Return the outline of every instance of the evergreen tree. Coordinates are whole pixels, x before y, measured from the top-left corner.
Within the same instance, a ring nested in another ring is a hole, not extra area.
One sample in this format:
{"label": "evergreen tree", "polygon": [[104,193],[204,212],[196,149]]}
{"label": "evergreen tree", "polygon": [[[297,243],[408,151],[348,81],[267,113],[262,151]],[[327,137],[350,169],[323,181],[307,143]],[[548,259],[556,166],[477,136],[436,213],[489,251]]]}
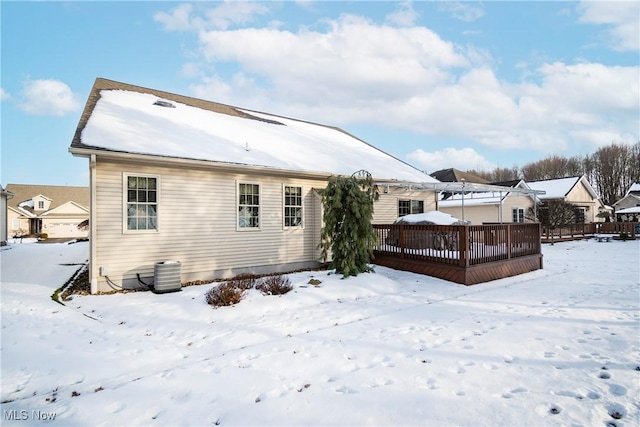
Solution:
{"label": "evergreen tree", "polygon": [[373,203],[378,199],[379,194],[370,174],[365,171],[358,171],[350,177],[338,176],[330,177],[326,188],[321,190],[324,225],[322,229],[320,248],[326,261],[330,250],[332,255],[331,267],[345,277],[354,276],[360,273],[372,271],[369,264],[373,256],[373,246],[378,238],[371,223],[373,215]]}

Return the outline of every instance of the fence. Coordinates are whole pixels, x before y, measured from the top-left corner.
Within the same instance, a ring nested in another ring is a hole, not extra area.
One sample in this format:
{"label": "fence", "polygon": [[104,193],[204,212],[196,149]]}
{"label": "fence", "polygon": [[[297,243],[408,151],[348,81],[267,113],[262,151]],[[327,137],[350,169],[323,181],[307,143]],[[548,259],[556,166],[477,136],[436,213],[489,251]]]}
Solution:
{"label": "fence", "polygon": [[552,229],[546,228],[542,228],[542,237],[545,242],[553,240],[569,240],[590,237],[596,234],[618,234],[625,233],[629,236],[634,239],[640,234],[640,222],[598,222],[594,223],[577,224],[566,227],[560,227]]}

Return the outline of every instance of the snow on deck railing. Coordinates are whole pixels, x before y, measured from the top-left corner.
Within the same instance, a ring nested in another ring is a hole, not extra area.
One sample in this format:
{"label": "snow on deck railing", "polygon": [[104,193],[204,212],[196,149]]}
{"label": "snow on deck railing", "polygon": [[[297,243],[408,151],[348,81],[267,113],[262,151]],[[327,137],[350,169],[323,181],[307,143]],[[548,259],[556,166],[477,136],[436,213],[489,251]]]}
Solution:
{"label": "snow on deck railing", "polygon": [[523,256],[541,254],[540,227],[538,223],[527,223],[525,224],[497,224],[472,226],[464,225],[423,225],[407,224],[377,225],[373,226],[378,235],[378,244],[374,246],[374,253],[408,259],[420,260],[451,265],[467,266],[509,259]]}

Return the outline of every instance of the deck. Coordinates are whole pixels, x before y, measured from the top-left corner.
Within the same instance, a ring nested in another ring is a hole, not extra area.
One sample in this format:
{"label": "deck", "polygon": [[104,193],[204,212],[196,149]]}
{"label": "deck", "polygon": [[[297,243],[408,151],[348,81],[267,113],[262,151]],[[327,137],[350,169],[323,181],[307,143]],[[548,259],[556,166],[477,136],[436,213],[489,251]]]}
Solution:
{"label": "deck", "polygon": [[466,285],[471,285],[542,269],[541,231],[539,223],[526,224],[498,224],[473,226],[463,225],[412,225],[402,224],[373,226],[378,235],[378,243],[374,248],[374,263],[396,269],[428,275]]}

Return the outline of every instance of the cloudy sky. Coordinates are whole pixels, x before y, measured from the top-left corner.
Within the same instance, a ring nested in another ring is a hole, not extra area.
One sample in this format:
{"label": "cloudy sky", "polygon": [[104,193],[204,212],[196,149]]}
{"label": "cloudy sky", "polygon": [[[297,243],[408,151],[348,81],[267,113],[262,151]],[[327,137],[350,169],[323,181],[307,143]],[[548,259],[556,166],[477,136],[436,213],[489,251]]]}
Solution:
{"label": "cloudy sky", "polygon": [[429,173],[442,168],[479,169],[519,166],[554,154],[569,156],[591,153],[604,144],[638,142],[640,122],[640,3],[636,1],[604,2],[383,2],[301,1],[176,3],[163,2],[2,2],[1,112],[2,146],[1,183],[88,185],[87,160],[74,158],[67,152],[86,98],[96,76],[340,127]]}

